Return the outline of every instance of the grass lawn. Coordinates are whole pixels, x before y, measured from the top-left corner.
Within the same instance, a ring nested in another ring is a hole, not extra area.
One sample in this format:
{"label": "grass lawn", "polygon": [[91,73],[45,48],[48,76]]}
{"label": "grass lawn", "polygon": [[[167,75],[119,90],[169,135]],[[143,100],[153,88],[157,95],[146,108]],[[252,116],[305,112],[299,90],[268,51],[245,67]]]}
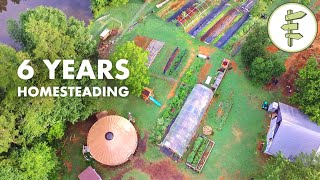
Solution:
{"label": "grass lawn", "polygon": [[[207,113],[213,115],[204,117],[199,133],[204,125],[214,126],[215,117],[217,113],[214,107],[214,103],[229,101],[233,104],[227,116],[226,122],[219,131],[214,128],[214,135],[210,137],[216,144],[201,174],[197,174],[187,168],[183,162],[176,163],[166,157],[159,150],[158,146],[152,144],[147,141],[148,134],[150,134],[160,113],[160,108],[153,104],[147,104],[139,97],[130,96],[127,98],[106,98],[100,99],[99,109],[106,110],[113,110],[119,115],[127,117],[129,111],[136,119],[135,125],[139,133],[139,137],[140,141],[145,140],[146,150],[141,150],[139,146],[134,160],[118,167],[106,167],[101,165],[97,162],[91,163],[85,161],[82,155],[82,144],[86,144],[86,134],[90,127],[89,120],[72,125],[70,125],[64,139],[63,145],[61,148],[61,159],[67,169],[62,174],[62,179],[76,179],[78,174],[85,169],[88,165],[92,165],[104,179],[118,178],[129,179],[133,178],[140,179],[161,178],[161,175],[173,178],[188,177],[192,179],[216,179],[222,177],[227,179],[242,178],[247,178],[257,170],[263,163],[263,159],[257,151],[256,148],[260,135],[264,130],[266,115],[260,108],[262,101],[280,100],[278,96],[263,90],[260,86],[253,85],[244,75],[244,68],[240,61],[238,55],[233,59],[224,51],[211,47],[215,50],[210,59],[211,68],[207,75],[214,76],[224,57],[234,61],[232,70],[228,71],[218,91],[219,95],[209,108]],[[198,52],[199,46],[207,46],[198,40],[192,38],[180,28],[177,28],[174,24],[166,22],[155,14],[150,16],[142,23],[141,23],[130,32],[124,35],[122,39],[117,43],[119,45],[127,41],[132,41],[136,35],[141,35],[146,36],[166,43],[159,55],[149,69],[152,76],[148,87],[154,88],[155,98],[164,105],[168,101],[167,97],[174,86],[174,82],[171,81],[168,76],[162,74],[163,68],[175,48],[188,49],[189,53],[188,58],[179,65],[185,67],[188,63],[199,64],[204,64],[203,60],[194,57]],[[141,1],[133,1],[123,7],[108,11],[104,14],[111,14],[112,17],[119,19],[126,25],[138,10],[142,3]],[[97,32],[101,30],[100,21],[90,25],[93,35],[98,34]],[[150,11],[152,6],[148,5],[142,14]],[[183,72],[183,68],[179,68],[179,73]],[[175,82],[179,80],[179,78],[175,78]],[[193,75],[197,77],[198,72]]]}

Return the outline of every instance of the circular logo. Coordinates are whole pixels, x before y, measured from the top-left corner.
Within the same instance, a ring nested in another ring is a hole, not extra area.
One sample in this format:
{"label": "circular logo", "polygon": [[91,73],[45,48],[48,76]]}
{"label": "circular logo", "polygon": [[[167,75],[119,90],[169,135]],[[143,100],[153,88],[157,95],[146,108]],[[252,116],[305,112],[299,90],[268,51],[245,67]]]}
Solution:
{"label": "circular logo", "polygon": [[289,52],[296,52],[303,51],[311,45],[315,39],[317,34],[317,22],[315,17],[311,10],[304,6],[300,4],[296,3],[288,3],[280,6],[272,13],[269,19],[268,24],[268,33],[271,40],[275,46],[284,51]]}

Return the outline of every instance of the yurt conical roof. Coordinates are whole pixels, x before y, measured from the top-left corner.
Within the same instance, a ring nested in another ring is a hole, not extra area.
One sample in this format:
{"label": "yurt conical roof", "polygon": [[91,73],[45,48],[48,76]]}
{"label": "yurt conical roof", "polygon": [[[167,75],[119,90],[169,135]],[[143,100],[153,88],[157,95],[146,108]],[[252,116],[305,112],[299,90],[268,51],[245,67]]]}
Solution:
{"label": "yurt conical roof", "polygon": [[113,166],[119,165],[127,161],[131,155],[136,151],[137,145],[138,140],[136,131],[133,125],[126,119],[120,116],[111,115],[113,116],[105,116],[99,119],[91,128],[88,134],[87,140],[87,144],[89,148],[90,152],[94,159],[101,163],[106,165]]}

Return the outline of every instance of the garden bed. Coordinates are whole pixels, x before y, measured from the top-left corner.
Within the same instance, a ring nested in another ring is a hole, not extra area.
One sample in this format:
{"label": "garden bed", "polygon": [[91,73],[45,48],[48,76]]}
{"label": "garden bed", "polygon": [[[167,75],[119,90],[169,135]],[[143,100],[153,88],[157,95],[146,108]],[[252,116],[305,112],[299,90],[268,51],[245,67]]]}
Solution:
{"label": "garden bed", "polygon": [[186,1],[184,0],[173,0],[168,3],[157,13],[159,17],[163,18],[163,17],[167,16],[167,15],[171,13],[169,12],[174,12],[178,10],[184,5]]}
{"label": "garden bed", "polygon": [[239,13],[240,12],[236,9],[232,9],[221,19],[212,27],[202,36],[200,40],[209,44],[210,43],[220,34],[227,28],[229,27],[229,26],[237,16]]}
{"label": "garden bed", "polygon": [[201,172],[212,150],[215,144],[216,143],[204,136],[198,136],[194,143],[193,147],[187,158],[187,162],[186,163],[187,167],[188,167],[199,173]]}
{"label": "garden bed", "polygon": [[250,19],[244,23],[240,28],[227,42],[222,48],[228,51],[234,50],[233,49],[233,48],[237,49],[239,48],[238,47],[234,47],[237,46],[238,44],[240,45],[241,43],[238,43],[247,36],[248,32],[250,32],[250,31],[254,25],[256,23],[254,19]]}
{"label": "garden bed", "polygon": [[188,54],[188,50],[186,48],[185,50],[180,52],[178,56],[173,63],[173,67],[172,65],[170,69],[169,67],[169,75],[175,77],[176,77],[180,74],[177,72],[181,72],[178,70],[182,69],[179,67],[181,67],[181,63],[186,60]]}
{"label": "garden bed", "polygon": [[176,57],[180,50],[179,47],[177,47],[172,54],[167,63],[165,67],[164,66],[163,74],[165,74],[170,67],[173,61]]}
{"label": "garden bed", "polygon": [[233,105],[233,99],[231,95],[230,98],[225,100],[218,101],[212,104],[210,108],[211,109],[212,109],[208,114],[208,120],[213,122],[209,123],[212,124],[215,129],[221,131],[226,122]]}
{"label": "garden bed", "polygon": [[229,1],[222,1],[220,5],[215,8],[205,17],[198,22],[196,26],[189,31],[189,33],[192,37],[196,37],[201,30],[210,24],[216,17],[219,14],[227,7],[226,4]]}
{"label": "garden bed", "polygon": [[196,1],[197,0],[191,0],[187,3],[177,11],[177,12],[167,19],[167,22],[171,22],[172,20],[177,19],[178,16],[182,14],[182,12],[186,10],[192,6]]}
{"label": "garden bed", "polygon": [[183,25],[191,19],[198,11],[198,10],[196,6],[191,6],[178,16],[176,19],[178,21],[177,26]]}

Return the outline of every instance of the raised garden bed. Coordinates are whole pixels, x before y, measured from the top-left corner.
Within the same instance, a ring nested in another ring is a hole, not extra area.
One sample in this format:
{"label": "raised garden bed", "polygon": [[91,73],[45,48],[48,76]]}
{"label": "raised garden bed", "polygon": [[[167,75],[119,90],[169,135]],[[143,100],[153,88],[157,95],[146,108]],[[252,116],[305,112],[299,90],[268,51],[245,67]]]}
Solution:
{"label": "raised garden bed", "polygon": [[173,61],[176,57],[180,50],[179,47],[177,47],[172,54],[167,63],[163,71],[163,74],[165,74],[170,67]]}
{"label": "raised garden bed", "polygon": [[188,50],[186,48],[184,51],[180,52],[178,56],[173,63],[173,67],[172,65],[170,69],[169,67],[169,73],[170,77],[172,74],[175,78],[176,75],[178,75],[177,69],[178,69],[182,61],[186,59]]}
{"label": "raised garden bed", "polygon": [[199,173],[201,172],[212,150],[215,144],[216,143],[204,136],[198,136],[194,143],[193,147],[187,158],[187,162],[186,163],[187,167],[188,167]]}
{"label": "raised garden bed", "polygon": [[148,57],[148,63],[145,65],[149,68],[152,64],[159,53],[165,44],[165,42],[162,42],[148,37],[142,36],[136,36],[134,39],[135,44],[140,47],[149,52]]}

